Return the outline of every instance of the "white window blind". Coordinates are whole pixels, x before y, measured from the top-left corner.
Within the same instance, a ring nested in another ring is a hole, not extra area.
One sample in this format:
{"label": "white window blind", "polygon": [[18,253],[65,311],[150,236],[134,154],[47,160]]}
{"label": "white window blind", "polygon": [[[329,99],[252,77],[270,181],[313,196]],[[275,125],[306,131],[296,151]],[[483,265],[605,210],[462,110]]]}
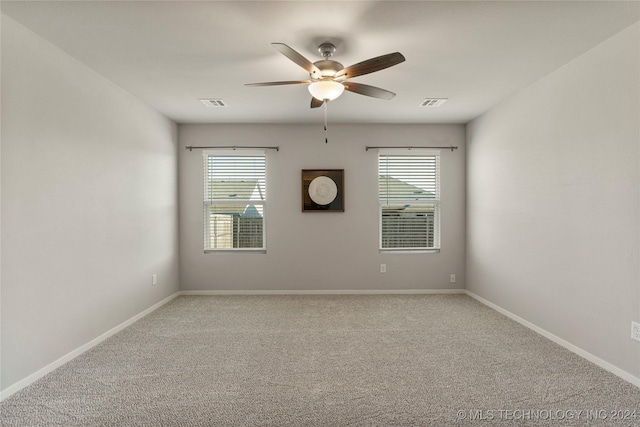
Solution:
{"label": "white window blind", "polygon": [[380,250],[429,250],[440,249],[440,156],[437,151],[431,154],[392,154],[380,153],[379,158],[379,196],[380,218]]}
{"label": "white window blind", "polygon": [[223,154],[214,152],[203,152],[204,162],[204,251],[229,250],[265,250],[266,169],[266,157],[264,153]]}

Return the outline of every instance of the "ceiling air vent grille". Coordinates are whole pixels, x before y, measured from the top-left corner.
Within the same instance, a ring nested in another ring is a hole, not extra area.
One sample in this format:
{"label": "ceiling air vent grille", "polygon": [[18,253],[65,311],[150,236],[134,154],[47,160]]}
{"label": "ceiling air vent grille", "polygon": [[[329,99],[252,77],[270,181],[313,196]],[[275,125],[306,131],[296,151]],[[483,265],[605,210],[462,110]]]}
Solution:
{"label": "ceiling air vent grille", "polygon": [[227,107],[227,104],[221,99],[200,99],[200,100],[205,106],[210,107]]}
{"label": "ceiling air vent grille", "polygon": [[446,98],[426,98],[420,105],[420,107],[434,108],[442,106],[448,99]]}

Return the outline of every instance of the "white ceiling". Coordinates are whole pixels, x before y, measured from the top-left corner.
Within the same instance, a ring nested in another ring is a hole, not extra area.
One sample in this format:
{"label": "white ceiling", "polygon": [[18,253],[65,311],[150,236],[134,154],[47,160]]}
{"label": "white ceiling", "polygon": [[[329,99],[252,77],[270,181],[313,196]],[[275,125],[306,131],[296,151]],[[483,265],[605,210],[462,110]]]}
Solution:
{"label": "white ceiling", "polygon": [[[321,59],[316,49],[323,40],[333,41],[338,49],[333,59],[347,66],[375,56],[400,51],[407,61],[391,68],[352,79],[358,82],[381,87],[398,93],[390,102],[346,92],[329,105],[329,121],[348,123],[466,123],[516,91],[527,86],[640,19],[640,2],[558,1],[441,2],[427,1],[296,1],[226,1],[154,1],[4,2],[2,12],[179,123],[316,123],[323,120],[323,109],[309,109],[310,96],[305,86],[245,87],[243,83],[307,79],[308,74],[269,45],[273,42],[284,42],[312,61]],[[426,97],[450,98],[438,109],[418,108]],[[206,108],[199,98],[222,98],[229,106],[225,108]]]}

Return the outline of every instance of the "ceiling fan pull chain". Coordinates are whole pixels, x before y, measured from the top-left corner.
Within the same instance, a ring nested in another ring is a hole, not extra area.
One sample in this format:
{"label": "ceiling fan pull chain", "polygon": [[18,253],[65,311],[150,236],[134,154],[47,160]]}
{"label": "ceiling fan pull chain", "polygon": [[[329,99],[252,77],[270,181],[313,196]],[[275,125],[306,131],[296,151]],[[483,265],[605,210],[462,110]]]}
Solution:
{"label": "ceiling fan pull chain", "polygon": [[326,145],[328,143],[327,130],[327,120],[328,102],[330,101],[326,100],[325,99],[324,106],[324,125],[325,137],[325,141]]}

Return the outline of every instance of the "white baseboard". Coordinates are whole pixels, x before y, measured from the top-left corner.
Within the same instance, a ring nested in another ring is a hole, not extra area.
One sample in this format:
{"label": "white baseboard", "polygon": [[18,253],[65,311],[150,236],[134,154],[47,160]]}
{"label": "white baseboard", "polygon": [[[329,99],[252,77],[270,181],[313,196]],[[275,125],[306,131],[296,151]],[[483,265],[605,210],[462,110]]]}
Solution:
{"label": "white baseboard", "polygon": [[493,309],[548,339],[591,362],[640,388],[640,378],[637,377],[586,351],[524,319],[497,305],[481,297],[470,291],[466,290],[465,293],[481,303]]}
{"label": "white baseboard", "polygon": [[399,290],[190,290],[180,291],[180,295],[218,296],[225,295],[389,295],[430,294],[465,294],[465,289],[403,289]]}
{"label": "white baseboard", "polygon": [[33,383],[64,364],[82,354],[135,322],[180,295],[180,292],[176,292],[145,310],[113,328],[87,343],[65,355],[53,362],[25,378],[13,384],[0,392],[0,401],[2,401],[20,390]]}

